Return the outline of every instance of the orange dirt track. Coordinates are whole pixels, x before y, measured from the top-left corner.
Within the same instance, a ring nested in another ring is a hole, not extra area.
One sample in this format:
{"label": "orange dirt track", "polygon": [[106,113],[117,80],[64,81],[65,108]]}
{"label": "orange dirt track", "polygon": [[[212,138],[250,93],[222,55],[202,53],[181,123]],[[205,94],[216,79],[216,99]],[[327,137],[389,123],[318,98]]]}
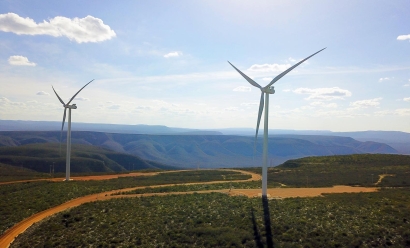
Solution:
{"label": "orange dirt track", "polygon": [[[119,198],[161,195],[203,193],[217,192],[232,195],[241,195],[251,197],[256,197],[261,195],[261,189],[237,189],[213,190],[190,192],[149,193],[145,194],[113,195],[120,192],[124,192],[138,189],[147,188],[144,186],[142,187],[137,187],[110,191],[86,196],[74,199],[52,208],[43,211],[33,215],[18,223],[4,233],[0,238],[0,248],[9,247],[10,245],[18,235],[22,233],[33,224],[44,219],[45,218],[73,207],[89,202]],[[370,192],[378,191],[378,188],[353,187],[347,186],[334,186],[336,187],[322,188],[274,188],[268,189],[268,197],[273,198],[302,197],[311,197],[320,196],[326,193],[347,193]],[[74,177],[73,180],[103,180],[121,177],[122,176],[131,176],[154,175],[159,173],[132,173],[128,174],[81,177]],[[235,180],[229,182],[239,182],[261,180],[261,175],[241,170],[230,170],[246,174],[251,175],[251,178],[246,180]],[[225,183],[230,181],[211,181],[213,182],[190,183],[186,183],[182,185],[204,184]],[[167,185],[162,185],[148,186],[152,188],[157,187],[174,186],[178,184],[169,184]],[[63,178],[56,178],[55,181],[61,181]],[[26,180],[29,181],[36,181],[34,180]]]}
{"label": "orange dirt track", "polygon": [[[146,173],[136,172],[134,173],[121,174],[107,175],[86,176],[72,177],[70,178],[73,180],[79,181],[100,180],[106,180],[113,179],[121,177],[125,177],[146,176],[151,176],[156,175],[160,172],[150,172]],[[0,182],[0,185],[7,184],[19,183],[24,182],[46,181],[60,182],[65,180],[65,178],[44,178],[42,179],[22,180],[16,181],[4,182]]]}

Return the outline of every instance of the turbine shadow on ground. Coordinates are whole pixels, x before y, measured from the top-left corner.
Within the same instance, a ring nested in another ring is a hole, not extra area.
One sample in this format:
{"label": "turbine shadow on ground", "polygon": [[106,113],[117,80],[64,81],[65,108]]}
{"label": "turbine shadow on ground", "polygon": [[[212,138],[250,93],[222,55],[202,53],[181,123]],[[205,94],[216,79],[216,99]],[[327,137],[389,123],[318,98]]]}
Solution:
{"label": "turbine shadow on ground", "polygon": [[269,207],[269,203],[268,199],[266,195],[264,195],[263,197],[262,195],[262,200],[264,216],[264,221],[266,236],[267,247],[269,248],[273,248],[273,238],[271,226],[270,214]]}
{"label": "turbine shadow on ground", "polygon": [[254,238],[256,246],[256,247],[261,248],[263,248],[264,247],[262,241],[259,230],[258,229],[257,224],[255,219],[254,210],[252,207],[251,211],[252,221],[254,234]]}
{"label": "turbine shadow on ground", "polygon": [[[263,196],[262,199],[264,222],[266,238],[266,243],[268,248],[272,248],[274,247],[273,242],[273,236],[271,226],[270,214],[269,207],[269,202],[267,196]],[[251,214],[253,227],[253,231],[255,243],[257,248],[263,248],[264,246],[262,240],[262,238],[257,225],[254,212],[254,211],[253,207],[251,210]]]}

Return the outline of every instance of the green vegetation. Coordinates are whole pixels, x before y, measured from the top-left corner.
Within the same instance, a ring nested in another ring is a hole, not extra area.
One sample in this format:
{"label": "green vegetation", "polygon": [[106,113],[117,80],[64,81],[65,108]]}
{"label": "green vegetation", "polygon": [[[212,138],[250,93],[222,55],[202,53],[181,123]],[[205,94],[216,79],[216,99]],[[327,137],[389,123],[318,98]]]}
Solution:
{"label": "green vegetation", "polygon": [[[276,167],[269,168],[268,173],[268,186],[273,188],[275,183],[281,183],[289,187],[327,187],[337,185],[345,185],[375,187],[406,187],[410,186],[410,156],[406,155],[367,154],[366,154],[357,154],[353,155],[312,157],[290,160]],[[382,174],[394,175],[385,177],[380,184],[374,185]],[[261,168],[245,168],[244,170],[261,173]]]}
{"label": "green vegetation", "polygon": [[[396,155],[363,154],[325,157],[313,157],[291,160],[277,167],[270,168],[268,174],[269,187],[320,187],[336,185],[351,185],[374,186],[380,175],[395,175],[384,178],[377,186],[383,187],[381,191],[373,193],[341,194],[329,194],[324,197],[308,198],[298,198],[263,201],[259,198],[233,197],[218,193],[129,198],[89,203],[56,215],[42,222],[36,224],[16,240],[12,247],[118,247],[162,247],[260,247],[272,244],[276,247],[366,247],[374,246],[410,247],[410,156]],[[260,188],[260,182],[248,182],[148,187],[153,185],[246,179],[250,176],[228,171],[199,170],[164,173],[150,177],[123,178],[104,181],[42,182],[20,183],[0,186],[0,234],[19,221],[35,213],[80,196],[117,189],[141,186],[149,186],[144,189],[138,189],[128,193],[176,192],[234,188]],[[247,168],[247,170],[260,173],[260,168]]]}
{"label": "green vegetation", "polygon": [[204,171],[184,171],[167,173],[163,173],[153,176],[127,177],[101,181],[82,181],[60,182],[47,182],[49,181],[20,183],[4,185],[0,185],[0,234],[18,222],[31,215],[54,206],[61,204],[69,200],[90,194],[103,192],[118,189],[142,186],[196,182],[219,181],[226,181],[232,179],[247,179],[250,175],[244,175],[236,172],[228,171],[223,171],[208,170]]}
{"label": "green vegetation", "polygon": [[251,181],[249,182],[237,182],[227,183],[205,184],[183,185],[172,186],[158,187],[148,187],[125,192],[121,192],[121,194],[139,194],[154,193],[177,192],[202,191],[211,190],[219,190],[232,188],[233,189],[237,188],[242,189],[250,189],[261,188],[261,181]]}
{"label": "green vegetation", "polygon": [[41,173],[28,169],[22,167],[12,166],[0,163],[0,182],[16,181],[21,180],[37,179],[42,178],[49,178],[49,174]]}
{"label": "green vegetation", "polygon": [[11,247],[135,247],[139,246],[146,247],[260,247],[271,243],[275,247],[406,247],[410,246],[410,192],[406,189],[386,189],[376,193],[335,194],[314,198],[297,198],[262,202],[260,198],[232,197],[219,193],[205,194],[179,195],[119,199],[85,204],[81,206],[58,214],[41,223],[35,225],[17,238]]}
{"label": "green vegetation", "polygon": [[[164,165],[160,163],[144,160],[138,157],[129,154],[119,153],[103,148],[94,146],[86,145],[72,144],[71,167],[72,174],[78,173],[82,174],[87,173],[94,173],[121,172],[137,170],[159,170],[178,169],[177,167]],[[65,154],[65,147],[63,144],[60,155],[60,145],[57,143],[45,143],[41,144],[33,144],[14,147],[0,147],[0,163],[26,168],[37,172],[50,173],[51,166],[54,166],[55,173],[60,173],[65,172],[66,161]]]}

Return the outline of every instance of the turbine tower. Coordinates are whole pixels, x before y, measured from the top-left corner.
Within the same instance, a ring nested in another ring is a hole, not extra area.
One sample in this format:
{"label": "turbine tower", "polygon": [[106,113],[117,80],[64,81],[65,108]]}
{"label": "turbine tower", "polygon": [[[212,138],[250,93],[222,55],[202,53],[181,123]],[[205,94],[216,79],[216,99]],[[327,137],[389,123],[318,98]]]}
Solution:
{"label": "turbine tower", "polygon": [[268,124],[269,102],[269,95],[275,93],[274,87],[272,85],[277,81],[302,63],[325,49],[324,48],[304,59],[299,62],[278,75],[267,85],[264,87],[261,86],[253,80],[243,73],[232,64],[228,61],[229,64],[240,74],[252,85],[260,89],[261,91],[260,103],[256,128],[255,143],[255,147],[257,139],[259,127],[262,113],[265,106],[264,119],[264,130],[263,153],[262,180],[262,197],[267,197],[267,175],[268,153]]}
{"label": "turbine tower", "polygon": [[[60,97],[55,90],[53,86],[52,85],[53,90],[55,93],[60,102],[63,104],[64,110],[61,132],[60,137],[60,145],[61,143],[61,138],[64,126],[67,108],[69,110],[68,113],[68,120],[67,139],[67,143],[66,164],[66,177],[65,181],[69,181],[70,179],[70,165],[71,145],[71,110],[73,109],[77,109],[77,108],[76,104],[70,104],[74,98],[78,95],[80,91],[93,81],[95,79],[93,79],[79,90],[68,102],[66,105],[63,100]],[[61,145],[60,148],[61,150]]]}

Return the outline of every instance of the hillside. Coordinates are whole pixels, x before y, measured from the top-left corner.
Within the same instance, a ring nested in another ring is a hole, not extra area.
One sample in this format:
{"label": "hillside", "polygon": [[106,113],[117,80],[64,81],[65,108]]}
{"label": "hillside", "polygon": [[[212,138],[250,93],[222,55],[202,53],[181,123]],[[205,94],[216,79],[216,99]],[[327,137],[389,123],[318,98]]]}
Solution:
{"label": "hillside", "polygon": [[[340,185],[349,185],[372,186],[400,187],[410,186],[410,155],[381,154],[356,154],[350,155],[327,156],[321,157],[316,156],[290,160],[274,168],[271,168],[268,173],[268,183],[279,182],[291,187],[320,187]],[[383,180],[379,179],[383,176]]]}
{"label": "hillside", "polygon": [[[73,123],[72,131],[87,131],[112,133],[135,134],[166,135],[219,135],[254,136],[255,132],[255,128],[234,128],[212,129],[207,129],[203,130],[199,129],[180,128],[157,125],[128,125],[91,123]],[[344,132],[334,132],[326,130],[302,130],[280,129],[270,129],[268,134],[275,136],[285,136],[292,135],[295,139],[298,136],[332,136],[349,137],[359,141],[365,142],[367,141],[383,143],[388,145],[395,149],[399,154],[410,154],[410,133],[398,131],[366,131]],[[59,131],[62,123],[53,121],[32,121],[10,120],[0,120],[0,131]]]}
{"label": "hillside", "polygon": [[[103,172],[117,172],[130,170],[153,169],[175,169],[175,167],[169,166],[160,163],[145,160],[133,155],[114,152],[108,149],[89,145],[77,144],[73,144],[71,158],[71,172],[76,173]],[[0,163],[7,165],[11,165],[18,168],[25,168],[37,172],[49,173],[51,165],[54,165],[54,173],[65,172],[65,145],[62,145],[61,154],[58,143],[45,143],[47,139],[38,137],[36,138],[29,138],[28,140],[40,142],[41,143],[27,144],[27,140],[23,141],[21,146],[7,146],[0,147]]]}
{"label": "hillside", "polygon": [[35,179],[48,177],[51,175],[43,173],[42,173],[19,166],[14,166],[0,163],[0,182],[15,181],[22,180]]}
{"label": "hillside", "polygon": [[[92,145],[110,149],[117,152],[135,155],[147,160],[170,165],[194,168],[198,166],[202,168],[261,166],[262,139],[258,139],[255,156],[254,155],[254,141],[253,137],[227,135],[146,135],[92,132],[72,132],[72,144]],[[369,153],[397,153],[397,151],[386,144],[374,142],[361,142],[347,137],[325,136],[307,136],[299,137],[274,136],[269,138],[269,156],[273,161],[272,165],[277,165],[291,159],[309,156],[320,156]],[[60,137],[60,132],[47,132],[0,132],[0,146],[17,146],[34,143],[57,143]]]}
{"label": "hillside", "polygon": [[384,168],[394,166],[410,166],[410,155],[378,154],[361,154],[359,155],[336,156],[320,157],[309,157],[286,161],[286,162],[276,167],[282,169],[296,168],[301,169],[307,169],[312,170],[316,168],[321,169],[325,167],[330,167],[334,170],[342,170],[347,166],[352,166],[356,167],[356,170],[368,168]]}

